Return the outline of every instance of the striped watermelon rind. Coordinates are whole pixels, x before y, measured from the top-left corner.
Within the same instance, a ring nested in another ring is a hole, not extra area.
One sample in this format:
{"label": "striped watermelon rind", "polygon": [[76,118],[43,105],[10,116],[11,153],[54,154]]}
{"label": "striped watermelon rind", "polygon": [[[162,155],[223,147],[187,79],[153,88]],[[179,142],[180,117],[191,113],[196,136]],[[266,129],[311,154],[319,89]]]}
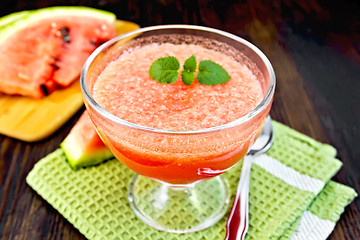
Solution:
{"label": "striped watermelon rind", "polygon": [[85,7],[62,6],[60,7],[53,7],[45,8],[37,10],[19,12],[8,15],[0,19],[0,43],[6,41],[8,37],[20,30],[21,30],[37,22],[45,19],[49,19],[59,17],[81,16],[101,19],[110,23],[115,23],[116,19],[116,15],[110,12],[102,10]]}
{"label": "striped watermelon rind", "polygon": [[0,29],[5,26],[12,22],[13,22],[22,18],[29,14],[30,11],[22,11],[20,12],[16,12],[5,16],[0,18]]}

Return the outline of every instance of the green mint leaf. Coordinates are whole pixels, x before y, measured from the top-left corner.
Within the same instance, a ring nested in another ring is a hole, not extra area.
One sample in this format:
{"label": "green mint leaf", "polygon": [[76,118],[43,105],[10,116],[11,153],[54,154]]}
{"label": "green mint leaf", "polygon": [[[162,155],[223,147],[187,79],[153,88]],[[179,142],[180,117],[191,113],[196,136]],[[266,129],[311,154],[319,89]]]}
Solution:
{"label": "green mint leaf", "polygon": [[226,70],[223,68],[218,64],[210,60],[204,60],[199,63],[199,71],[197,77],[197,79],[200,84],[209,85],[223,84],[227,82],[230,78],[230,77]]}
{"label": "green mint leaf", "polygon": [[184,70],[181,71],[181,75],[183,83],[186,85],[191,85],[193,82],[195,78],[195,73],[197,65],[195,56],[193,54],[192,56],[185,60],[184,67],[183,65]]}
{"label": "green mint leaf", "polygon": [[149,73],[152,78],[157,81],[161,83],[174,83],[177,79],[178,75],[178,71],[180,68],[180,64],[178,60],[174,57],[171,56],[160,58],[153,62],[149,70]]}
{"label": "green mint leaf", "polygon": [[[204,60],[199,63],[198,68],[198,72],[196,70],[197,66],[196,57],[193,55],[185,61],[181,74],[182,80],[185,85],[191,85],[195,78],[195,73],[197,72],[197,81],[201,84],[208,85],[212,85],[223,84],[227,82],[230,78],[230,77],[226,70],[218,64],[210,60]],[[149,70],[150,76],[155,80],[161,83],[173,83],[177,80],[180,68],[180,64],[177,58],[170,56],[166,57],[160,58],[153,62]]]}
{"label": "green mint leaf", "polygon": [[182,71],[181,74],[183,83],[186,85],[191,85],[193,82],[195,78],[195,74],[192,72]]}
{"label": "green mint leaf", "polygon": [[195,72],[196,70],[197,65],[195,56],[193,54],[190,58],[186,59],[186,60],[183,67],[185,71],[191,72]]}

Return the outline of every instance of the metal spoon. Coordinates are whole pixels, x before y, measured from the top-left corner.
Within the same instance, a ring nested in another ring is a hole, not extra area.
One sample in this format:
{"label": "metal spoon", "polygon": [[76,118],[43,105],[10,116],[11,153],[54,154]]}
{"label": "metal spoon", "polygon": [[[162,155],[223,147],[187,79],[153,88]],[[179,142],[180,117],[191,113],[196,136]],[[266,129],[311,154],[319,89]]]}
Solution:
{"label": "metal spoon", "polygon": [[251,167],[252,163],[256,157],[261,154],[266,152],[271,146],[273,141],[273,131],[272,120],[269,114],[262,131],[252,147],[244,159],[239,182],[236,194],[233,205],[226,224],[226,233],[225,240],[243,240],[248,230],[249,223],[248,208],[249,185],[250,181],[250,175]]}

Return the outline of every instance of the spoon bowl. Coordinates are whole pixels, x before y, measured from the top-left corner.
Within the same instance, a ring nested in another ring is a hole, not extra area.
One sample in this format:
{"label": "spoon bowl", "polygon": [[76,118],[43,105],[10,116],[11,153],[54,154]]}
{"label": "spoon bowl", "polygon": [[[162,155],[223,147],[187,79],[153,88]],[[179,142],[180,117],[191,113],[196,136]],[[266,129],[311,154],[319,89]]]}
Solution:
{"label": "spoon bowl", "polygon": [[251,148],[247,155],[249,155],[256,156],[261,154],[264,153],[269,150],[272,144],[273,140],[273,129],[272,120],[270,116],[270,114],[267,118],[263,128],[259,136]]}
{"label": "spoon bowl", "polygon": [[264,153],[269,150],[273,142],[273,129],[272,120],[269,114],[266,120],[265,124],[262,131],[249,152],[244,159],[238,186],[236,194],[226,225],[226,235],[225,240],[243,240],[248,230],[249,221],[248,208],[249,186],[251,173],[251,167],[252,163],[257,156]]}

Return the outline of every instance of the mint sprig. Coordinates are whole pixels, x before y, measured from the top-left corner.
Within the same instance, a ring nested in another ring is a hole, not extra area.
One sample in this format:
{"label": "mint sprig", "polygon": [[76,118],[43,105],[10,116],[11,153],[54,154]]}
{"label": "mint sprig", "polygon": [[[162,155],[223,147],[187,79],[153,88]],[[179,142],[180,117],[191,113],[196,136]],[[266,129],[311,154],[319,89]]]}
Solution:
{"label": "mint sprig", "polygon": [[231,78],[228,73],[223,67],[216,63],[210,60],[204,60],[199,62],[198,71],[196,71],[197,65],[196,58],[193,54],[190,58],[186,59],[183,66],[183,70],[180,71],[180,65],[178,59],[172,56],[160,58],[153,62],[149,70],[150,76],[155,80],[161,83],[173,83],[177,80],[179,72],[181,73],[181,77],[184,84],[188,85],[192,84],[195,78],[195,74],[197,73],[197,79],[200,84],[211,85],[224,84]]}

